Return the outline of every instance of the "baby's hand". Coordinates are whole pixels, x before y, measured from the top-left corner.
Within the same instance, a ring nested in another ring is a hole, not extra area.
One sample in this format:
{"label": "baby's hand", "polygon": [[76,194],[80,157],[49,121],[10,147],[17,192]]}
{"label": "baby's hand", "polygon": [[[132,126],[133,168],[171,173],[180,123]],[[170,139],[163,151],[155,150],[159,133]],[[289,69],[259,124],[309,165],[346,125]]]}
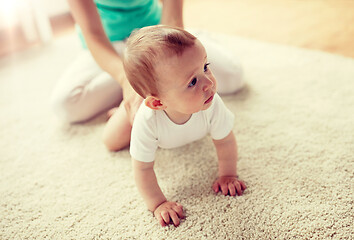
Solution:
{"label": "baby's hand", "polygon": [[237,178],[238,177],[233,177],[221,176],[214,182],[213,187],[212,187],[216,194],[217,193],[221,190],[221,191],[225,196],[227,195],[236,196],[236,192],[240,197],[246,188],[246,187],[245,183]]}
{"label": "baby's hand", "polygon": [[177,227],[180,223],[180,219],[182,219],[185,217],[183,211],[183,207],[179,203],[168,201],[166,201],[157,207],[154,212],[154,215],[158,220],[161,225],[161,226],[165,226],[171,223],[173,223]]}

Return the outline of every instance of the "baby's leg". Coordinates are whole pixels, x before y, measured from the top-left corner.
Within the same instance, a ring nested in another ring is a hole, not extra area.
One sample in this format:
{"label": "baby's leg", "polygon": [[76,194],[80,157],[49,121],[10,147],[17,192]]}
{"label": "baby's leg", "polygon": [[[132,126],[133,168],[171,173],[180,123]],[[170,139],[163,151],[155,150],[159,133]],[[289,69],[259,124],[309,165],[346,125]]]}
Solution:
{"label": "baby's leg", "polygon": [[132,127],[123,104],[121,104],[118,108],[113,114],[108,121],[105,127],[103,135],[103,141],[107,148],[111,151],[118,151],[123,149],[129,146],[130,142],[131,130]]}
{"label": "baby's leg", "polygon": [[[52,94],[51,101],[53,109],[57,116],[63,121],[71,123],[86,121],[104,111],[119,105],[123,97],[121,88],[117,81],[99,67],[88,50],[83,50],[77,58],[65,72],[59,80]],[[118,52],[124,48],[124,43],[122,42],[115,43],[115,47]]]}
{"label": "baby's leg", "polygon": [[242,68],[240,63],[235,55],[228,49],[224,46],[219,43],[215,40],[206,32],[196,32],[195,36],[201,41],[205,48],[208,56],[208,60],[211,64],[210,63],[210,67],[218,83],[218,93],[223,94],[228,94],[233,93],[241,89],[245,84],[243,79],[242,72]]}

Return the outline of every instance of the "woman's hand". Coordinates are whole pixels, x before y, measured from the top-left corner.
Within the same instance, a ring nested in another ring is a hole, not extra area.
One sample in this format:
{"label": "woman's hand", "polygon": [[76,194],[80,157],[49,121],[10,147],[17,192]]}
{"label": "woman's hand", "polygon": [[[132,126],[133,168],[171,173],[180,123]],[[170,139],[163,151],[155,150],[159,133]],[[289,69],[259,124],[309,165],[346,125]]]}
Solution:
{"label": "woman's hand", "polygon": [[126,110],[130,123],[133,124],[133,122],[135,115],[143,100],[143,98],[135,92],[135,91],[131,86],[128,80],[126,78],[122,83],[123,95],[123,99],[122,103]]}
{"label": "woman's hand", "polygon": [[155,209],[154,214],[154,215],[162,226],[166,226],[173,223],[176,228],[180,223],[180,219],[182,219],[185,217],[183,211],[183,206],[178,203],[169,201],[166,201],[161,204]]}
{"label": "woman's hand", "polygon": [[230,176],[231,177],[225,176],[221,176],[214,182],[213,187],[212,187],[215,193],[217,193],[220,191],[225,195],[236,196],[236,192],[240,197],[243,193],[243,192],[246,188],[246,186],[244,182],[236,177]]}

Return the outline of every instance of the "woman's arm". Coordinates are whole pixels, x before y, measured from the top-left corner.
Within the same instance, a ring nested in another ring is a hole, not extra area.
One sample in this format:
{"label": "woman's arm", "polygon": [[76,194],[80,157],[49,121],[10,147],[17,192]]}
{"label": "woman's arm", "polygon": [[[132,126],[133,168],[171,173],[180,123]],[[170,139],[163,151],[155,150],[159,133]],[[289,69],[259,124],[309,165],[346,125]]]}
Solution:
{"label": "woman's arm", "polygon": [[110,74],[121,86],[123,90],[123,96],[124,100],[123,103],[125,107],[131,123],[132,123],[136,112],[142,101],[142,98],[134,91],[126,77],[121,57],[118,54],[113,47],[103,28],[102,23],[95,4],[92,0],[68,0],[69,6],[76,22],[80,27],[88,48],[97,63],[102,69]]}
{"label": "woman's arm", "polygon": [[126,79],[124,75],[122,60],[113,47],[105,33],[95,4],[92,0],[68,0],[69,5],[74,18],[76,22],[80,27],[88,48],[95,60],[102,69],[110,74],[114,78],[118,81],[121,86],[124,86]]}
{"label": "woman's arm", "polygon": [[[76,22],[80,27],[88,48],[96,61],[101,68],[115,78],[119,82],[121,86],[125,86],[126,78],[121,76],[121,73],[124,73],[123,69],[122,60],[113,47],[105,33],[103,28],[102,23],[95,4],[92,0],[68,0],[71,11]],[[163,6],[161,23],[166,25],[183,27],[183,0],[163,0]]]}
{"label": "woman's arm", "polygon": [[161,24],[183,28],[184,27],[183,20],[183,0],[163,0],[163,8],[162,13]]}

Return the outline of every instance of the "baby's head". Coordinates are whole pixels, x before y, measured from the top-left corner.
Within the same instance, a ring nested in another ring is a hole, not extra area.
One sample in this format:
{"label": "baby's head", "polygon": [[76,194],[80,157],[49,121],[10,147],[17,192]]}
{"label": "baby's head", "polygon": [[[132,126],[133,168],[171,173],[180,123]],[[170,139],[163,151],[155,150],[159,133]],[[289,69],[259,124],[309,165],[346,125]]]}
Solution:
{"label": "baby's head", "polygon": [[148,96],[159,96],[159,79],[156,67],[156,65],[165,59],[166,57],[175,55],[180,56],[184,51],[186,49],[194,45],[196,41],[196,37],[184,30],[177,28],[160,25],[154,26],[145,27],[134,32],[128,39],[123,62],[126,75],[131,85],[138,94],[145,98]]}
{"label": "baby's head", "polygon": [[123,62],[127,77],[130,83],[137,93],[145,99],[145,105],[155,110],[164,110],[169,116],[180,114],[187,116],[198,111],[205,110],[210,107],[216,90],[217,82],[208,64],[207,54],[203,45],[196,37],[184,30],[165,26],[153,26],[141,29],[134,33],[128,40]]}

